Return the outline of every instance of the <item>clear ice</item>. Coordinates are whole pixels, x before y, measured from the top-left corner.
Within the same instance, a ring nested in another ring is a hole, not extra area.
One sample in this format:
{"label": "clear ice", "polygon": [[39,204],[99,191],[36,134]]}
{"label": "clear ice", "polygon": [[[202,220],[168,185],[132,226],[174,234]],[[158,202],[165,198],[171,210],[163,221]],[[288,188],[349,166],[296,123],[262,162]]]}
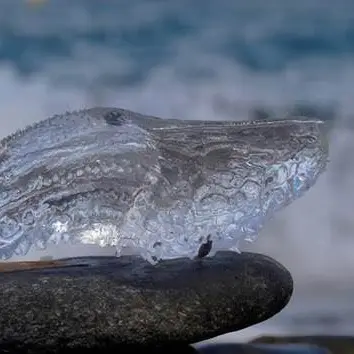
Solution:
{"label": "clear ice", "polygon": [[198,256],[201,245],[212,244],[210,256],[218,250],[236,249],[242,240],[254,240],[264,224],[276,212],[303,195],[316,181],[325,168],[328,157],[328,144],[324,124],[318,120],[283,120],[246,122],[224,121],[192,121],[156,118],[117,108],[94,108],[55,116],[9,136],[0,142],[0,259],[7,259],[15,255],[25,255],[31,247],[45,248],[49,243],[65,242],[116,246],[118,256],[128,249],[153,263],[161,259]]}

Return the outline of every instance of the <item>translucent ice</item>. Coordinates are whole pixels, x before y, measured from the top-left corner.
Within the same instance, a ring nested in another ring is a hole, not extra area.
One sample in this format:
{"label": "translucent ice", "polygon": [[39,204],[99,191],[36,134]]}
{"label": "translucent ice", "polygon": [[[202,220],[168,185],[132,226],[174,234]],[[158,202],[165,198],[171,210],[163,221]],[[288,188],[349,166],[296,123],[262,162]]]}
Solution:
{"label": "translucent ice", "polygon": [[4,139],[0,144],[0,257],[5,260],[15,254],[26,254],[32,246],[45,248],[48,243],[69,242],[97,244],[101,246],[114,245],[119,256],[127,247],[151,262],[164,259],[202,255],[221,249],[236,249],[240,239],[253,240],[263,225],[274,213],[299,197],[312,186],[326,165],[328,156],[327,139],[322,121],[285,120],[242,122],[220,121],[191,121],[156,118],[117,108],[94,108],[52,117]]}

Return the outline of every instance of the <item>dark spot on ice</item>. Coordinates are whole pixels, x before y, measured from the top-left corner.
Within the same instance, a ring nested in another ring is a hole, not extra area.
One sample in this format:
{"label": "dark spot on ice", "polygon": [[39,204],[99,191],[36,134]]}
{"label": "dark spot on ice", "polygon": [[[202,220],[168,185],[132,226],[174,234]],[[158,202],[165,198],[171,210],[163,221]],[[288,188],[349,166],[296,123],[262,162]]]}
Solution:
{"label": "dark spot on ice", "polygon": [[269,177],[265,180],[265,184],[266,186],[273,182],[274,180],[275,179],[271,176]]}
{"label": "dark spot on ice", "polygon": [[116,126],[121,126],[127,122],[127,120],[122,111],[118,110],[112,110],[104,115],[104,118],[107,123],[108,124]]}
{"label": "dark spot on ice", "polygon": [[162,243],[158,241],[153,244],[153,248],[156,248],[162,246]]}

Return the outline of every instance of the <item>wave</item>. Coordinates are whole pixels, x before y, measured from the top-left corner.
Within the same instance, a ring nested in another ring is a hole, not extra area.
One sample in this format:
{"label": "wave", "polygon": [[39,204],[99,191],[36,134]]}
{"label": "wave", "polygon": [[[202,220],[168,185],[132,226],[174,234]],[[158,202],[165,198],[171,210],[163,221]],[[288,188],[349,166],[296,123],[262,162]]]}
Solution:
{"label": "wave", "polygon": [[[127,61],[131,69],[117,75],[121,82],[129,84],[135,80],[143,79],[147,72],[174,59],[181,54],[179,49],[187,42],[193,42],[193,48],[199,52],[217,53],[246,70],[264,73],[270,72],[275,73],[285,70],[290,66],[300,64],[310,58],[317,62],[319,58],[325,58],[330,61],[340,58],[351,59],[354,53],[354,24],[352,17],[354,6],[350,0],[340,0],[335,3],[319,0],[288,2],[273,0],[266,3],[256,0],[248,2],[222,0],[205,4],[202,0],[192,1],[182,0],[178,2],[151,0],[147,2],[136,2],[133,6],[121,1],[101,3],[93,0],[63,1],[50,0],[43,2],[41,7],[26,6],[26,2],[5,0],[0,5],[0,62],[9,63],[23,75],[47,71],[48,64],[74,60],[96,64],[97,53],[110,51],[113,56]],[[92,55],[82,55],[82,50],[86,54],[85,48]]]}

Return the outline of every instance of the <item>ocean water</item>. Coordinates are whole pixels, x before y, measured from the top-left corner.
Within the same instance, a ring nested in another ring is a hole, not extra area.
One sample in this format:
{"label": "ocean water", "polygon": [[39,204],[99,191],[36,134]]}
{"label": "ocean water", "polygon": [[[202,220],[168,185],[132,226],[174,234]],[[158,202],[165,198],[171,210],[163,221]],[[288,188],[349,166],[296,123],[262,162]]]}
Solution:
{"label": "ocean water", "polygon": [[[354,2],[350,0],[300,0],[296,1],[274,0],[265,1],[215,0],[140,0],[136,1],[110,0],[1,0],[0,5],[0,137],[56,113],[100,105],[121,107],[163,117],[194,119],[228,119],[237,120],[290,117],[295,114],[321,118],[331,123],[331,160],[327,172],[307,195],[282,212],[263,230],[258,241],[242,248],[271,255],[287,266],[294,276],[295,292],[289,306],[271,320],[257,326],[226,336],[227,340],[244,340],[259,334],[293,333],[352,334],[354,330],[354,154],[353,90],[354,86]],[[46,254],[56,257],[72,255],[73,250],[64,246],[48,250]],[[112,250],[86,247],[85,252],[110,254]],[[43,253],[32,253],[28,257],[43,257]]]}

